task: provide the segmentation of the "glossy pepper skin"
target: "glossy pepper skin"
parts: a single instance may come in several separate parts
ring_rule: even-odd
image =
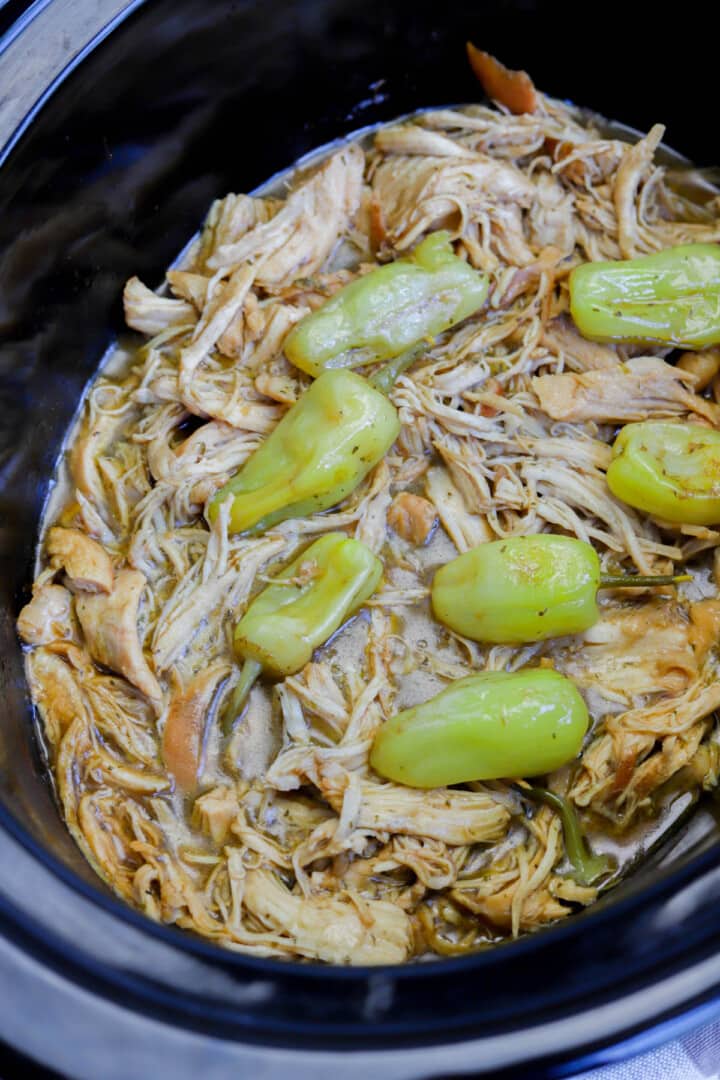
[[[251,603],[234,630],[234,646],[238,656],[258,662],[265,672],[275,677],[283,677],[297,672],[309,662],[315,649],[326,642],[354,611],[370,597],[377,587],[383,572],[382,563],[366,545],[341,533],[329,533],[314,542],[269,584]]]
[[[395,357],[423,339],[433,337],[468,317],[484,304],[488,290],[488,279],[454,254],[447,232],[435,232],[421,242],[409,258],[402,258],[372,271],[347,285],[315,312],[303,319],[288,335],[284,347],[285,355],[295,366],[315,377],[326,369],[361,365]]]
[[[573,682],[551,669],[533,669],[514,673],[486,672],[456,681],[432,699],[394,716],[377,731],[370,757],[371,766],[381,775],[396,782],[419,788],[430,788],[477,780],[533,776],[550,772],[572,760],[577,755],[588,726],[588,714],[583,700]]]
[[[631,260],[587,263],[573,269],[569,280],[572,317],[581,333],[590,339],[606,342],[660,343],[691,349],[699,349],[720,342],[720,246],[713,244],[688,244]]]
[[[549,534],[539,534],[489,542],[465,552],[438,570],[432,584],[432,606],[435,617],[456,632],[473,640],[490,643],[522,643],[581,632],[594,624],[599,616],[596,599],[601,577],[598,555],[591,545],[573,538]]]
[[[613,446],[613,457],[607,472],[607,484],[616,497],[629,505],[670,522],[700,525],[720,524],[720,432],[698,424],[646,421],[626,425],[618,435]]]
[[[327,509],[348,496],[392,445],[401,428],[397,413],[387,398],[364,379],[350,371],[336,370],[322,374],[286,414],[262,445],[251,456],[242,468],[208,503],[208,518],[213,521],[225,499],[233,499],[229,522],[230,532],[260,531],[288,518],[302,516]]]

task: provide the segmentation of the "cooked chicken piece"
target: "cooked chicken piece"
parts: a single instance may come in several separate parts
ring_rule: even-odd
[[[693,648],[695,652],[695,659],[698,667],[702,667],[710,652],[720,644],[720,599],[707,599],[691,604],[689,609],[691,624],[689,636]]]
[[[505,508],[498,498],[497,485],[494,493],[483,458],[483,444],[472,438],[445,435],[435,440],[436,448],[468,510],[482,519],[490,512]],[[511,496],[511,505],[517,505],[518,494],[514,489]],[[520,497],[520,506],[528,500],[523,493]],[[507,482],[510,474],[504,471],[503,477]]]
[[[213,418],[237,429],[257,433],[267,434],[274,428],[284,411],[276,405],[254,399],[256,395],[247,373],[236,370],[228,373],[224,371],[208,372],[201,367],[195,373],[190,383],[181,391],[177,379],[167,400],[180,400],[190,412],[205,419]]]
[[[435,508],[444,528],[453,541],[459,552],[463,552],[482,543],[494,538],[491,530],[482,516],[469,513],[462,496],[445,469],[434,466],[427,471],[425,489],[429,499]]]
[[[491,894],[484,894],[479,891],[462,891],[456,888],[452,892],[453,899],[469,910],[487,920],[493,925],[506,933],[512,931],[512,903],[519,884],[517,880]],[[516,932],[529,931],[567,916],[571,913],[571,908],[555,899],[547,886],[532,893],[523,905]],[[491,880],[488,884],[499,884]]]
[[[261,780],[280,749],[282,742],[278,721],[274,714],[269,695],[259,687],[255,687],[251,693],[246,709],[228,745],[225,760],[230,771],[239,775],[245,780]]]
[[[563,140],[557,143],[553,152],[555,163],[552,171],[567,180],[582,187],[589,187],[604,184],[611,178],[628,145],[618,140],[597,140],[588,141],[573,141]]]
[[[647,136],[626,151],[615,176],[613,195],[618,224],[618,238],[621,254],[630,259],[636,254],[655,251],[681,244],[696,243],[714,243],[720,240],[720,224],[714,214],[697,221],[698,215],[676,198],[663,197],[660,169],[653,169],[653,157],[665,131],[663,125],[655,125]],[[652,214],[648,212],[648,204],[656,193],[653,189],[658,189],[656,200],[661,201]]]
[[[181,299],[191,304],[198,312],[202,312],[206,302],[208,288],[212,279],[203,275],[179,270],[168,270],[165,275],[173,293]]]
[[[265,223],[275,216],[282,205],[282,200],[271,198],[260,198],[247,195],[230,193],[223,198],[215,200],[210,209],[203,228],[201,248],[198,257],[197,264],[204,265],[217,249],[237,242],[251,230],[257,226]]]
[[[152,651],[156,670],[163,672],[178,662],[204,627],[210,624],[214,626],[216,639],[221,642],[224,637],[220,614],[227,604],[239,605],[247,598],[257,574],[269,559],[281,552],[286,546],[285,538],[275,538],[246,542],[237,559],[228,568],[221,553],[215,559],[212,547],[208,545],[204,564],[195,564],[193,571],[179,580],[156,620],[152,640]],[[218,516],[216,528],[226,530],[226,523]]]
[[[94,725],[106,744],[131,763],[135,763],[157,770],[160,762],[156,714],[148,700],[120,676],[98,674],[87,654],[83,653],[80,660],[74,652],[67,658],[81,674],[83,691],[93,712]]]
[[[269,871],[248,869],[245,876],[244,903],[248,910],[267,927],[291,935],[294,950],[303,956],[341,964],[389,964],[403,962],[412,950],[412,936],[410,923],[406,914],[393,903],[370,900],[351,894],[305,898],[294,895]]]
[[[113,567],[111,558],[102,546],[82,531],[74,528],[53,527],[47,532],[46,549],[52,565],[62,567],[65,571],[70,586],[81,591],[109,593],[113,586]]]
[[[103,477],[99,466],[106,452],[132,418],[134,412],[127,405],[119,410],[99,410],[94,402],[106,387],[110,392],[111,382],[101,378],[97,383],[85,417],[71,446],[68,460],[72,479],[79,492],[88,499],[100,518],[99,528],[105,535],[113,519],[113,511],[106,491]]]
[[[18,634],[27,645],[41,645],[60,640],[76,640],[77,634],[73,612],[73,596],[63,585],[46,584],[36,588],[30,602],[24,606],[18,617],[17,624]]]
[[[541,342],[552,354],[564,357],[572,368],[581,372],[619,367],[620,362],[617,353],[613,347],[590,341],[582,337],[575,328],[568,316],[559,316],[547,323],[542,333]]]
[[[536,196],[528,212],[528,220],[531,241],[539,250],[551,245],[558,250],[561,256],[567,256],[573,253],[576,240],[576,218],[572,196],[558,179],[549,173],[539,173],[536,178]]]
[[[387,518],[388,525],[400,536],[411,543],[417,545],[423,545],[431,534],[438,520],[434,505],[423,497],[404,491],[395,496],[389,508]]]
[[[196,799],[193,806],[192,817],[193,825],[212,839],[213,843],[220,845],[224,843],[229,833],[231,825],[238,813],[239,808],[236,792],[232,787],[220,785],[206,792]]]
[[[630,821],[639,801],[686,764],[693,756],[708,727],[706,719],[720,704],[720,683],[707,686],[695,681],[680,695],[663,697],[651,704],[605,719],[606,732],[597,736],[583,754],[580,770],[568,795],[579,805],[599,808],[616,803],[625,808],[623,818],[625,825]],[[661,749],[651,753],[659,740]]]
[[[181,791],[187,792],[192,791],[197,783],[202,754],[205,731],[214,698],[221,682],[226,679],[230,671],[230,665],[224,660],[217,660],[196,675],[183,687],[181,683],[175,687],[171,694],[163,732],[162,753],[165,764]]]
[[[520,930],[527,930],[570,914],[570,909],[557,902],[550,890],[553,868],[562,855],[561,822],[544,807],[533,823],[533,834],[529,842],[500,857],[476,877],[457,883],[451,894],[454,900],[474,913],[482,916],[499,928],[516,936]]]
[[[171,780],[166,773],[159,774],[126,765],[97,745],[84,763],[87,773],[94,781],[122,791],[128,791],[144,796],[152,795],[168,790],[171,786]]]
[[[273,374],[266,372],[261,372],[254,380],[255,388],[263,395],[283,404],[292,405],[298,400],[300,388],[298,381],[288,374]]]
[[[442,227],[455,229],[485,213],[492,207],[499,211],[506,205],[514,209],[530,206],[535,196],[535,187],[516,166],[499,162],[485,155],[478,155],[473,159],[463,160],[434,156],[420,157],[391,155],[377,167],[372,181],[373,199],[382,224],[382,233],[395,250],[404,251],[413,246],[424,232]]]
[[[359,786],[360,802],[355,819],[355,827],[398,834],[421,836],[451,844],[463,844],[494,841],[503,836],[509,820],[508,810],[488,793],[449,789],[418,790],[395,784],[379,784],[362,780]],[[318,764],[318,782],[321,793],[339,814],[342,810],[344,796],[352,775],[336,763],[326,759]]]
[[[523,440],[522,445],[533,455],[538,458],[555,458],[589,472],[596,470],[606,471],[612,461],[612,450],[607,444],[598,439],[580,439],[556,434],[547,438],[530,438]]]
[[[189,405],[192,412],[192,399],[188,394],[193,377],[198,366],[216,345],[219,339],[228,328],[243,306],[255,278],[255,269],[251,266],[242,266],[231,274],[226,283],[218,288],[205,308],[202,318],[196,327],[190,344],[182,349],[180,359],[179,387],[184,398],[188,397]]]
[[[191,327],[197,322],[197,313],[194,306],[186,301],[161,296],[151,290],[136,277],[131,277],[126,284],[123,293],[125,317],[128,326],[142,333],[152,337],[172,327]]]
[[[250,260],[257,260],[257,283],[262,287],[280,289],[287,287],[299,276],[308,276],[320,270],[341,236],[347,231],[359,205],[365,154],[354,144],[342,148],[292,191],[278,213],[268,221],[249,230],[236,242],[220,244],[208,260],[211,269],[246,263]]]
[[[653,417],[668,417],[690,412],[705,418],[714,424],[720,423],[720,406],[691,392],[683,383],[694,381],[690,374],[654,357],[639,357],[631,360],[611,374],[605,370],[535,377],[531,383],[538,397],[541,409],[554,420],[577,422],[592,420],[599,423],[640,421]]]
[[[375,149],[385,154],[414,155],[470,159],[476,159],[480,156],[475,151],[451,138],[421,126],[413,122],[380,129],[375,136],[374,143]]]
[[[385,543],[387,536],[387,514],[391,499],[390,485],[391,479],[389,470],[385,462],[381,461],[374,471],[371,480],[372,495],[364,501],[355,532],[355,538],[370,548],[374,553],[379,555]]]
[[[716,346],[698,351],[684,352],[678,360],[676,366],[680,369],[688,372],[695,377],[694,390],[699,391],[705,390],[720,372],[720,347]]]
[[[302,705],[334,727],[338,732],[345,731],[349,719],[348,706],[343,694],[327,664],[310,662],[298,675],[289,677],[284,684],[293,694]]]
[[[535,257],[535,251],[527,242],[523,212],[519,205],[505,204],[495,204],[487,209],[487,219],[490,224],[490,236],[487,244],[502,262],[521,267],[532,263]],[[466,242],[471,261],[481,269],[493,269],[497,258],[489,259],[487,248],[480,253]]]
[[[303,304],[296,307],[283,304],[276,304],[265,309],[267,320],[262,335],[257,341],[251,355],[247,360],[247,367],[250,372],[261,372],[280,357],[284,341],[291,328],[311,310]],[[290,365],[286,366],[291,370]]]
[[[647,135],[626,150],[615,176],[613,188],[613,200],[617,216],[618,230],[618,240],[622,257],[628,259],[635,257],[638,240],[638,219],[636,201],[639,187],[652,164],[655,152],[663,137],[665,130],[664,125],[656,124]]]
[[[636,695],[663,693],[680,693],[698,677],[698,656],[691,644],[691,628],[682,606],[672,599],[655,597],[646,601],[632,603],[626,606],[601,609],[601,619],[583,635],[566,660],[558,658],[557,666],[580,687],[595,690],[616,700],[631,699]]]
[[[653,573],[653,557],[677,560],[683,556],[680,548],[662,544],[655,539],[656,533],[629,507],[614,498],[610,493],[603,474],[598,470],[581,471],[576,467],[561,460],[530,459],[520,467],[521,475],[537,497],[536,513],[551,525],[557,526],[588,542],[594,539],[614,551],[625,554],[631,558],[642,574]]]
[[[228,476],[237,471],[259,444],[257,434],[241,430],[221,421],[212,421],[204,424],[173,449],[169,444],[169,439],[157,436],[148,444],[147,458],[150,471],[155,480],[168,482],[177,485],[193,480],[205,480]]]
[[[77,595],[76,600],[76,609],[91,656],[100,663],[121,674],[141,691],[158,707],[162,696],[162,691],[144,656],[138,634],[137,618],[141,596],[146,584],[146,577],[137,570],[123,569],[117,573],[113,590],[109,595],[97,594]]]
[[[536,261],[528,265],[498,276],[498,280],[491,301],[493,307],[498,308],[508,307],[523,294],[537,288],[544,276],[552,281],[557,271],[557,267],[563,256],[561,249],[550,244],[541,250]]]
[[[33,699],[40,711],[46,736],[53,746],[57,746],[65,732],[76,718],[88,724],[89,720],[88,704],[81,687],[82,674],[58,654],[46,648],[37,648],[28,656],[28,676]]]
[[[425,887],[434,891],[451,887],[456,880],[458,868],[451,855],[461,849],[449,849],[443,842],[415,836],[395,835],[390,846],[393,859],[401,865],[407,866],[417,877]]]

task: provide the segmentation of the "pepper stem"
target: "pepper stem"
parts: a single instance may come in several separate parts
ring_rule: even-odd
[[[591,886],[601,877],[611,872],[616,866],[611,856],[592,853],[582,832],[579,821],[574,809],[566,799],[544,788],[525,786],[518,788],[522,794],[543,802],[552,807],[561,818],[566,855],[573,868],[572,876],[577,883],[584,886]]]
[[[676,575],[611,575],[601,574],[599,588],[640,588],[676,584],[692,580],[692,576],[688,573]]]
[[[239,680],[234,689],[223,718],[223,727],[225,734],[229,734],[232,727],[241,713],[251,689],[262,670],[262,665],[257,661],[249,658],[244,661]]]
[[[400,374],[409,368],[415,360],[427,347],[427,342],[424,341],[413,346],[404,352],[393,358],[376,371],[370,380],[372,386],[382,393],[389,394]]]

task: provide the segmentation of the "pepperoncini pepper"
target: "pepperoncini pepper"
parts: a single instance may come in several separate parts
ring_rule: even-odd
[[[315,377],[326,369],[366,364],[395,357],[423,339],[431,338],[460,322],[479,309],[487,297],[489,279],[453,253],[448,232],[440,231],[427,236],[408,258],[402,258],[381,267],[349,283],[315,312],[303,319],[288,335],[284,347],[287,358],[297,367]]]
[[[572,318],[583,335],[594,340],[609,342],[659,343],[697,349],[720,342],[720,246],[713,244],[687,244],[631,260],[586,263],[573,269],[569,281]]]
[[[259,662],[265,671],[275,677],[283,677],[298,671],[311,659],[313,651],[330,638],[351,613],[371,596],[381,579],[383,567],[381,562],[366,545],[339,532],[324,535],[313,543],[284,570],[253,600],[235,628],[234,645],[238,656]]]
[[[402,712],[385,723],[376,734],[369,762],[380,775],[411,787],[429,788],[471,781],[540,775],[557,769],[577,756],[589,722],[587,709],[574,683],[552,669],[532,669],[514,673],[486,672],[455,681],[431,700]]]
[[[720,524],[720,432],[699,424],[647,421],[625,425],[613,444],[613,458],[607,472],[607,484],[616,497],[629,505],[670,522],[700,525]]]
[[[288,518],[301,516],[328,509],[350,494],[391,446],[401,429],[397,413],[387,398],[364,379],[348,370],[327,371],[313,383],[241,469],[208,503],[208,518],[214,521],[225,499],[232,499],[229,526],[231,532],[260,531]]]
[[[254,681],[263,671],[273,677],[280,678],[297,672],[311,660],[314,650],[327,641],[339,628],[374,592],[382,576],[383,564],[366,545],[341,533],[327,533],[312,544],[288,566],[251,602],[234,631],[235,653],[245,662],[225,719],[229,725],[238,716]]]
[[[648,577],[602,575],[598,555],[591,545],[574,538],[550,534],[536,534],[489,542],[463,553],[438,570],[433,580],[431,598],[435,617],[456,632],[471,639],[489,643],[522,643],[581,632],[593,625],[600,618],[595,596],[600,587],[640,587],[674,583],[687,577],[664,575]]]

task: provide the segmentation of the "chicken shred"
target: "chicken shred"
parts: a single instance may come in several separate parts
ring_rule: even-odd
[[[100,663],[123,675],[155,703],[160,703],[162,696],[162,691],[144,656],[138,632],[138,609],[146,581],[144,575],[136,570],[124,569],[116,575],[114,587],[109,595],[95,594],[82,595],[76,598],[76,611],[92,657]]]
[[[73,528],[53,527],[48,532],[46,543],[47,552],[52,564],[57,564],[65,570],[69,583],[73,588],[90,592],[110,593],[113,587],[113,567],[111,558],[99,543],[80,530]]]

